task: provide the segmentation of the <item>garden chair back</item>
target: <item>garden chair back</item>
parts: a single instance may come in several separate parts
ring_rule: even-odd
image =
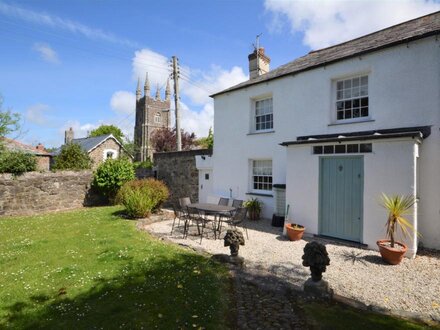
[[[218,205],[227,206],[229,203],[229,199],[227,198],[223,198],[222,196],[219,200]]]

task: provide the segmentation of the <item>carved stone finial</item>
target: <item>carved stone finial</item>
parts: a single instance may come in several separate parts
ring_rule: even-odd
[[[238,254],[240,244],[241,245],[245,245],[245,241],[242,232],[236,229],[230,229],[232,230],[227,230],[227,232],[224,238],[224,246],[227,247],[229,246],[231,252],[231,256],[237,256]]]
[[[157,88],[155,98],[156,100],[160,100],[161,99],[160,92],[159,84],[157,84]]]
[[[169,80],[168,78],[167,81],[165,93],[165,100],[170,100],[171,94],[171,92]]]
[[[323,244],[313,241],[306,244],[304,248],[304,255],[302,256],[303,262],[303,266],[310,267],[312,280],[316,283],[322,279],[322,273],[326,271],[326,266],[330,265],[330,259],[327,252],[326,248]]]
[[[136,93],[136,100],[139,101],[141,97],[140,81],[139,77],[138,79]]]
[[[144,95],[146,96],[150,96],[150,85],[148,76],[148,72],[146,72],[146,75],[144,87]]]

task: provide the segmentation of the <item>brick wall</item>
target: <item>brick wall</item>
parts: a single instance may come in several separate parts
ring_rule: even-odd
[[[51,158],[50,156],[38,155],[36,156],[37,166],[37,171],[48,171],[50,168],[50,162]]]
[[[166,205],[177,203],[179,197],[190,197],[192,202],[198,202],[198,171],[196,167],[195,156],[198,155],[211,155],[213,151],[205,149],[200,150],[196,150],[175,152],[155,153],[154,156],[154,163],[157,170],[157,176],[159,180],[163,180],[167,185],[170,191],[170,197]]]
[[[103,204],[104,200],[90,189],[92,178],[92,171],[86,171],[74,172],[70,171],[55,172],[57,173],[48,172],[44,173],[34,172],[30,172],[14,178],[11,174],[0,174],[0,216],[5,215],[31,215],[49,211],[66,210],[86,206]]]

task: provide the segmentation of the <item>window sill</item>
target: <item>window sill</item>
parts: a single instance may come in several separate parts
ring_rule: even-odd
[[[260,196],[265,197],[273,197],[273,194],[269,193],[260,193],[252,192],[248,192],[244,194],[249,195]]]
[[[354,124],[370,122],[374,122],[376,120],[369,118],[367,119],[362,120],[346,121],[336,122],[328,124],[328,126],[336,126],[341,125]]]
[[[262,134],[275,133],[275,130],[270,130],[266,131],[262,131],[250,132],[246,135],[258,135]]]

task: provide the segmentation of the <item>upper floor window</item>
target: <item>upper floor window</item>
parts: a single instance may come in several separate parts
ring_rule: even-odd
[[[273,105],[272,98],[265,98],[267,99],[255,100],[255,131],[273,130]]]
[[[272,160],[252,160],[251,165],[252,163],[252,182],[251,182],[253,190],[268,191],[272,191]]]
[[[161,123],[161,114],[158,112],[157,112],[154,117],[154,122],[157,123]]]
[[[336,110],[337,120],[344,120],[360,118],[369,116],[369,108],[368,85],[368,76],[366,75],[336,81]]]
[[[104,161],[108,159],[116,159],[118,157],[118,153],[117,150],[111,149],[107,149],[103,150],[103,159]]]

